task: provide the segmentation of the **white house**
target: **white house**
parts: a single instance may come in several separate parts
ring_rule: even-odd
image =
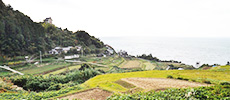
[[[114,54],[114,51],[112,47],[106,44],[107,45],[105,45],[107,49],[106,52],[106,53],[110,55]]]
[[[66,53],[72,48],[74,47],[71,46],[67,46],[69,47],[63,47],[62,50]]]
[[[72,55],[70,56],[65,56],[64,59],[70,59],[79,58],[81,56],[77,55]]]
[[[50,16],[49,18],[47,18],[43,21],[46,23],[52,24],[52,20]]]
[[[78,50],[76,51],[80,51],[82,47],[80,46],[76,46],[74,47]]]
[[[50,54],[60,54],[62,52],[66,53],[73,48],[76,48],[78,52],[79,51],[81,50],[81,46],[75,46],[77,47],[69,46],[67,47],[56,47],[48,52]]]
[[[53,49],[49,51],[49,54],[59,54],[59,52],[57,50]]]
[[[107,51],[111,54],[115,53],[114,52],[114,50],[110,48],[108,48]]]

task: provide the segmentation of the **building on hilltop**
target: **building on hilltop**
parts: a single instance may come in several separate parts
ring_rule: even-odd
[[[52,20],[50,16],[49,18],[47,18],[43,21],[46,23],[52,24]]]
[[[106,55],[113,55],[115,53],[114,49],[110,46],[106,44],[105,47],[106,45],[107,50],[105,52]]]

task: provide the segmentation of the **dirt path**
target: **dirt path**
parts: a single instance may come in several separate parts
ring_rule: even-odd
[[[72,100],[76,99],[85,100],[104,100],[111,95],[112,95],[112,93],[107,91],[102,90],[98,88],[94,88],[96,89],[91,89],[84,91],[71,95],[65,97],[59,98],[61,99],[65,99]]]
[[[141,62],[137,60],[133,60],[126,62],[126,64],[125,64],[120,68],[141,68]]]
[[[180,80],[172,79],[155,78],[123,78],[125,79],[120,79],[134,85],[141,88],[145,89],[146,91],[153,90],[163,90],[169,88],[179,88],[196,87],[205,86],[209,86],[211,85],[200,83],[192,82]]]
[[[14,73],[18,73],[20,75],[24,75],[24,74],[20,72],[10,68],[10,67],[3,65],[5,66],[0,66],[0,68],[2,68],[10,71]]]

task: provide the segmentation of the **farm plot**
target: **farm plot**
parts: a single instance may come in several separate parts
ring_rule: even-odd
[[[112,93],[104,90],[98,89],[100,88],[96,88],[94,89],[90,89],[85,91],[79,92],[75,94],[60,98],[61,99],[75,100],[75,99],[79,100],[77,99],[84,100],[104,100],[111,95],[112,95]]]
[[[49,76],[51,74],[58,74],[66,71],[69,70],[77,69],[81,67],[81,65],[77,65],[75,66],[71,66],[58,70],[45,74],[44,76]]]
[[[61,68],[63,68],[70,65],[69,63],[56,63],[58,64],[53,64],[47,65],[40,67],[30,67],[27,69],[21,71],[22,73],[29,74],[38,74],[50,71]]]
[[[130,69],[133,68],[141,68],[142,64],[140,61],[136,60],[131,60],[127,62],[124,62],[126,63],[122,66],[120,67],[122,68]]]
[[[144,62],[145,68],[147,70],[152,70],[157,66],[155,66],[150,62],[146,61],[148,62]]]
[[[155,78],[124,78],[120,80],[125,81],[127,82],[143,89],[147,91],[152,90],[156,90],[154,91],[160,90],[164,90],[168,88],[182,88],[195,87],[208,86],[212,86],[207,84],[201,83],[192,82],[181,80],[171,79]]]

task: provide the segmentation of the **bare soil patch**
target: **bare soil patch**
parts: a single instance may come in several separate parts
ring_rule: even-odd
[[[162,90],[169,88],[182,88],[195,87],[208,86],[212,86],[209,84],[199,83],[187,81],[181,80],[171,79],[155,78],[123,78],[125,79],[120,79],[134,85],[141,88],[145,89],[146,91],[153,90],[157,91]]]
[[[128,61],[124,66],[123,64],[122,68],[128,68],[126,69],[133,68],[141,68],[141,62],[137,60],[130,60],[132,61]]]
[[[76,99],[85,100],[104,100],[111,95],[112,95],[112,93],[98,88],[94,88],[96,89],[90,89],[85,91],[79,92],[75,94],[60,98],[61,99],[65,99],[72,100]]]

